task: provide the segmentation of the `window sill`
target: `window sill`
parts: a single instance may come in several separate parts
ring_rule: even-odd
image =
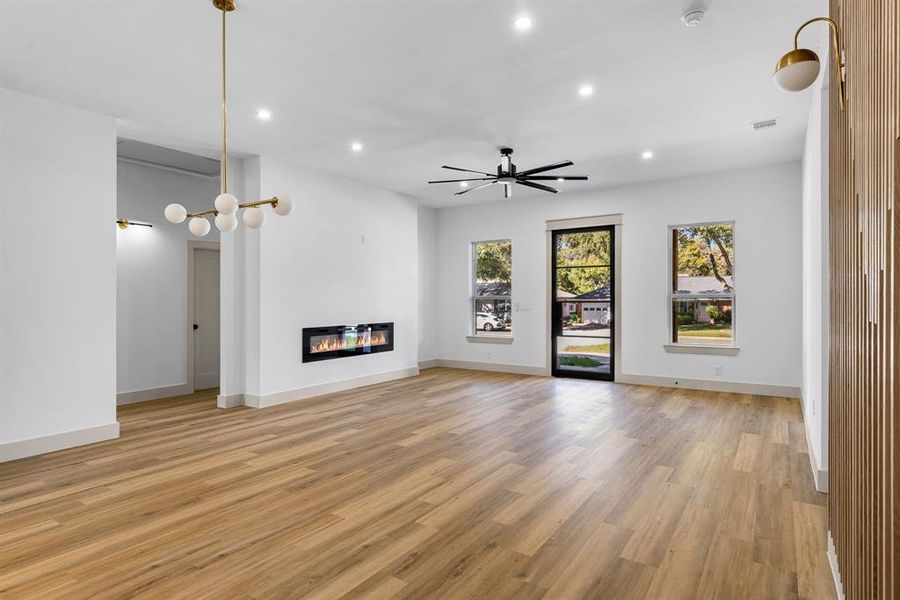
[[[513,338],[511,335],[507,336],[498,336],[476,335],[467,335],[466,338],[468,342],[473,343],[505,344],[513,344]]]
[[[713,355],[736,356],[741,349],[737,346],[732,346],[724,345],[720,346],[712,345],[688,344],[673,344],[664,344],[665,352],[674,353],[698,354],[705,355]]]

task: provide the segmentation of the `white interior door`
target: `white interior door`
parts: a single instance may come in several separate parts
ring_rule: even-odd
[[[219,254],[218,250],[194,249],[194,304],[193,308],[194,382],[195,390],[219,387],[220,353],[220,271]]]

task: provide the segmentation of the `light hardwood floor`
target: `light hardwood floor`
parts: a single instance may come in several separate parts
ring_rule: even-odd
[[[122,407],[120,440],[0,465],[0,598],[68,598],[477,598],[720,599],[833,598],[825,551],[825,495],[814,492],[799,405],[795,400],[430,368],[418,377],[266,409],[217,410],[212,392]]]

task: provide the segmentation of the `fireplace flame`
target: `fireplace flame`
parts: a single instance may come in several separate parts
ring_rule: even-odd
[[[352,350],[358,347],[386,345],[388,342],[386,332],[382,331],[369,332],[369,331],[360,332],[356,335],[338,334],[324,336],[310,343],[310,353],[316,353],[346,350]]]

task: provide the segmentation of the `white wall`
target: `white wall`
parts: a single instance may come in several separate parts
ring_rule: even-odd
[[[822,491],[827,490],[828,354],[829,333],[828,218],[829,203],[828,194],[828,130],[828,77],[820,76],[813,87],[802,162],[803,190],[802,223],[803,289],[802,399],[808,443],[817,486]],[[822,72],[828,74],[828,65],[823,63]],[[827,48],[828,37],[820,47]]]
[[[116,180],[116,123],[111,118],[0,88],[0,306],[0,460],[118,435],[115,410],[116,278],[115,254]]]
[[[246,394],[252,404],[269,404],[302,397],[311,390],[342,382],[383,376],[416,369],[418,359],[417,308],[418,281],[417,206],[411,199],[372,186],[265,157],[245,160],[245,198],[289,195],[295,199],[295,210],[289,217],[278,217],[267,207],[267,222],[260,231],[243,231],[236,237],[223,236],[223,243],[234,255],[226,268],[244,272],[241,307],[234,311],[243,319],[239,326],[246,351],[243,358],[243,381],[230,386],[226,395]],[[305,327],[390,321],[395,323],[394,351],[306,364],[301,363],[301,329]]]
[[[245,265],[247,258],[247,229],[242,223],[235,231],[220,236],[220,352],[221,362],[220,385],[220,398],[233,397],[238,405],[247,387],[247,375],[250,350],[246,341],[247,333],[246,297],[249,293],[247,277],[258,277],[258,264],[248,271]],[[259,188],[258,180],[251,176],[258,171],[258,159],[250,158],[245,161],[231,159],[228,166],[229,188],[238,198],[240,202],[257,199]],[[258,364],[258,346],[253,349],[255,358]],[[258,252],[258,237],[253,234],[257,243],[255,248]],[[258,298],[258,284],[254,293]],[[226,407],[227,403],[220,402],[220,406]],[[255,317],[258,326],[258,310]]]
[[[435,291],[437,287],[436,250],[436,209],[424,206],[419,206],[418,211],[418,359],[420,363],[435,359],[438,355],[438,334]]]
[[[219,192],[219,179],[190,174],[119,160],[117,164],[118,217],[153,223],[154,228],[132,227],[125,230],[116,229],[117,295],[117,392],[122,393],[186,385],[187,248],[188,241],[218,242],[219,231],[213,226],[207,237],[198,238],[190,233],[186,224],[170,224],[163,216],[164,207],[171,202],[180,202],[190,211],[208,209]],[[186,393],[191,390],[175,390],[171,393]]]
[[[538,369],[548,367],[546,344],[548,324],[545,306],[548,300],[546,220],[622,213],[622,304],[619,308],[622,342],[619,358],[623,374],[785,386],[797,393],[800,383],[801,301],[800,218],[801,192],[800,163],[789,163],[602,190],[590,193],[564,192],[558,195],[498,202],[438,210],[437,299],[441,359],[513,365]],[[736,344],[741,347],[737,357],[665,353],[663,346],[667,340],[667,227],[672,224],[735,220],[736,286]],[[470,343],[465,339],[469,331],[469,248],[471,241],[510,238],[513,244],[513,343],[509,345]],[[721,366],[721,377],[714,373]]]

